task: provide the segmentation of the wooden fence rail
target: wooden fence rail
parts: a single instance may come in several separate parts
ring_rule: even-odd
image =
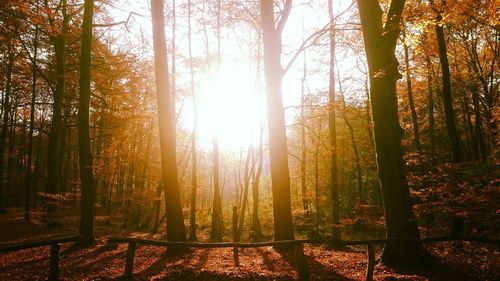
[[[50,246],[49,269],[48,281],[54,281],[59,280],[60,266],[60,248],[61,244],[66,243],[79,241],[82,237],[79,235],[73,235],[57,238],[52,238],[50,239],[32,242],[26,242],[8,245],[0,245],[0,253],[7,252],[17,251],[19,250],[35,248],[39,247]]]
[[[185,242],[163,241],[137,238],[117,237],[110,237],[107,243],[128,243],[128,247],[124,275],[124,279],[131,280],[133,275],[133,266],[136,248],[138,244],[157,246],[168,247],[201,248],[233,248],[234,257],[237,262],[238,248],[254,248],[271,246],[276,247],[294,246],[294,255],[297,269],[301,280],[308,280],[309,273],[307,264],[304,257],[303,244],[317,242],[316,240],[307,239],[297,240],[287,240],[251,243],[233,242]]]
[[[170,246],[192,248],[234,248],[237,256],[237,248],[253,248],[271,246],[294,246],[296,267],[298,271],[300,280],[309,280],[309,272],[303,249],[303,244],[307,243],[312,244],[321,242],[313,239],[291,240],[260,242],[253,243],[231,242],[185,242],[163,241],[137,238],[117,237],[110,237],[107,243],[128,243],[124,276],[125,280],[132,280],[133,276],[133,266],[136,248],[138,244],[167,247]],[[351,240],[341,241],[341,245],[351,246],[358,245],[367,247],[367,259],[366,280],[369,281],[373,280],[373,273],[375,265],[375,245],[403,242],[434,243],[438,242],[461,241],[470,241],[474,242],[496,244],[500,246],[500,239],[496,239],[479,237],[455,236],[448,236],[444,237],[412,238],[395,238],[383,239],[361,240]]]

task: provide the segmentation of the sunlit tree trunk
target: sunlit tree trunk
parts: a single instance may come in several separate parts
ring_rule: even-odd
[[[167,231],[167,240],[174,241],[185,241],[186,237],[185,228],[180,199],[176,154],[176,144],[175,115],[172,111],[172,102],[170,92],[166,43],[164,21],[163,0],[151,0],[151,8],[154,50],[155,72],[158,112],[160,143],[162,170],[162,177],[164,182],[166,211]]]
[[[329,39],[330,55],[329,66],[329,87],[328,102],[329,134],[330,156],[331,165],[330,169],[331,185],[332,207],[332,216],[333,230],[332,228],[333,241],[337,242],[341,240],[340,231],[338,227],[340,223],[339,208],[338,174],[337,161],[337,144],[336,121],[336,107],[335,84],[335,51],[336,39],[334,17],[332,0],[328,0],[328,10],[330,22]]]
[[[212,217],[211,232],[210,236],[211,240],[222,241],[223,231],[222,207],[220,186],[219,163],[219,157],[218,142],[216,137],[214,135],[213,144],[213,155],[214,159],[213,168],[213,190],[212,213]]]
[[[191,17],[192,19],[191,10],[192,12],[191,4],[192,6],[191,0],[188,0],[188,45],[189,57],[190,79],[190,89],[193,101],[193,127],[191,143],[191,184],[190,207],[190,218],[189,241],[197,241],[196,232],[196,204],[198,184],[197,181],[197,144],[196,140],[197,136],[197,101],[196,94],[194,88],[194,70],[192,50],[192,37],[191,39],[192,32]]]
[[[252,231],[254,241],[261,241],[263,235],[260,221],[259,216],[259,187],[260,177],[262,172],[263,160],[263,144],[260,142],[257,163],[257,170],[253,176],[252,187],[252,197],[253,201],[252,216]]]
[[[346,111],[346,104],[345,99],[341,85],[340,88],[340,93],[341,95],[343,108],[342,113],[345,123],[349,130],[350,140],[351,138],[351,143],[355,158],[356,167],[357,183],[358,193],[358,197],[359,201],[363,202],[364,200],[362,185],[362,174],[359,154],[354,132],[354,129],[349,120]]]
[[[405,73],[406,77],[407,87],[408,100],[411,113],[413,127],[414,135],[414,143],[417,151],[421,151],[420,137],[419,132],[419,127],[418,123],[417,114],[413,97],[413,93],[411,76],[411,72],[409,60],[409,53],[408,44],[406,40],[406,34],[405,27],[403,27],[402,31],[403,39],[402,37],[403,43],[405,63]]]
[[[303,209],[309,217],[309,207],[307,191],[306,171],[307,163],[306,131],[305,104],[306,101],[305,90],[307,75],[306,51],[304,49],[303,54],[303,72],[301,82],[301,95],[300,118],[301,125],[300,129],[301,149],[301,190]]]
[[[248,196],[248,191],[250,183],[250,178],[253,173],[255,163],[250,163],[253,158],[253,147],[249,147],[248,150],[244,170],[244,185],[242,197],[239,217],[237,231],[237,241],[240,241],[241,236],[243,228],[245,216],[245,212],[247,208]],[[249,166],[252,165],[252,167]]]
[[[401,130],[398,119],[396,91],[396,82],[401,76],[398,71],[398,64],[394,54],[399,31],[399,24],[405,0],[391,0],[385,27],[382,20],[383,14],[378,0],[357,0],[370,76],[370,90],[378,168],[386,218],[386,238],[419,238],[416,221],[412,212],[412,206],[403,163],[403,156],[401,146]],[[388,243],[384,248],[381,259],[383,263],[395,265],[396,264],[415,262],[420,256],[421,246],[417,243],[405,242],[403,243]]]
[[[219,150],[218,137],[217,132],[214,132],[213,139],[212,138],[214,162],[213,167],[213,187],[212,222],[212,226],[210,238],[217,241],[222,241],[223,233],[222,203],[221,200],[220,179]],[[218,76],[220,70],[221,54],[221,40],[220,36],[221,28],[221,0],[217,0],[217,5],[217,65],[216,71]]]
[[[79,82],[80,88],[79,97],[78,120],[78,146],[80,170],[81,192],[81,214],[79,232],[82,236],[82,243],[86,244],[90,244],[94,242],[93,226],[94,222],[94,187],[93,168],[89,124],[89,110],[91,89],[90,85],[91,79],[91,57],[92,35],[92,28],[94,0],[84,0],[84,16],[82,26],[82,40],[80,66],[80,77]]]
[[[426,53],[427,75],[427,85],[428,89],[427,90],[428,108],[429,128],[430,150],[431,163],[431,167],[434,167],[435,162],[436,158],[436,141],[435,132],[434,105],[434,94],[432,78],[432,73],[433,73],[429,55]]]
[[[290,184],[285,122],[282,97],[281,93],[283,76],[284,74],[281,64],[281,34],[291,8],[291,0],[285,1],[285,8],[276,28],[274,24],[274,12],[273,1],[265,0],[261,0],[261,16],[263,32],[264,56],[264,70],[266,82],[268,121],[271,177],[273,202],[274,232],[275,240],[290,240],[294,239],[294,235],[291,211]]]

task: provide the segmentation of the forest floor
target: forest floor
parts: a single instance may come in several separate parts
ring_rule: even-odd
[[[294,264],[293,254],[280,254],[271,247],[239,250],[239,265],[234,262],[232,248],[212,249],[195,249],[183,254],[171,254],[164,247],[147,246],[138,246],[134,267],[134,280],[298,280],[298,275]],[[472,243],[437,243],[428,249],[435,257],[434,261],[425,266],[394,270],[381,265],[375,267],[373,280],[499,280],[500,272],[500,257],[497,247]],[[94,246],[81,248],[71,244],[64,244],[61,249],[61,280],[119,280],[124,270],[127,244],[112,245],[107,244],[107,238],[112,235],[132,236],[145,238],[160,239],[159,235],[153,236],[147,233],[125,231],[121,228],[106,226],[98,216],[96,226],[96,242]],[[363,280],[366,268],[366,253],[364,247],[351,247],[341,251],[318,245],[306,245],[304,250],[309,267],[311,280]],[[49,228],[36,220],[37,213],[33,214],[34,222],[30,224],[23,223],[21,209],[10,209],[9,214],[0,216],[0,245],[37,240],[50,237],[57,237],[76,233],[76,216],[65,223],[65,227],[57,228]],[[0,280],[46,280],[48,271],[49,246],[0,254]],[[380,253],[380,247],[377,251],[377,257]],[[69,214],[66,218],[74,217]]]

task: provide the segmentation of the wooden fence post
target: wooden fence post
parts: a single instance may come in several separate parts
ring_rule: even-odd
[[[134,242],[129,242],[126,258],[125,270],[124,277],[125,280],[132,280],[133,276],[133,269],[135,254],[137,244]]]
[[[49,281],[55,281],[59,280],[59,275],[60,269],[59,271],[60,255],[60,244],[56,243],[50,245],[49,271],[48,280]]]
[[[233,206],[232,218],[232,222],[233,242],[238,242],[238,221],[237,210],[237,206]],[[236,266],[239,266],[239,261],[238,257],[239,251],[238,247],[234,247],[233,250],[233,259],[235,263]]]
[[[305,259],[303,247],[303,243],[298,243],[300,244],[296,244],[294,248],[295,256],[296,267],[297,267],[299,275],[299,280],[304,281],[308,281],[309,279],[309,272],[308,265]]]
[[[375,250],[373,244],[369,244],[371,243],[367,244],[367,257],[368,261],[367,262],[366,281],[373,281],[373,274],[375,263]]]

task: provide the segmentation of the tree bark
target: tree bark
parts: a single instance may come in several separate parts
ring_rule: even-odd
[[[413,93],[411,76],[411,72],[409,60],[409,52],[408,45],[406,41],[406,32],[404,27],[402,30],[403,39],[403,43],[405,62],[405,73],[406,77],[407,87],[408,100],[411,113],[413,129],[414,133],[414,141],[415,147],[420,153],[421,149],[421,145],[420,140],[418,120],[413,97]]]
[[[165,192],[166,215],[167,227],[167,240],[172,241],[185,241],[186,237],[185,228],[180,199],[176,153],[176,142],[175,115],[172,111],[173,105],[176,101],[171,101],[168,70],[167,50],[166,45],[164,21],[163,0],[151,0],[151,6],[153,37],[156,87],[158,108],[159,129],[162,171],[162,177],[164,182]]]
[[[290,186],[286,132],[282,96],[281,92],[282,88],[282,81],[284,73],[281,64],[281,35],[286,19],[291,7],[291,0],[285,1],[285,9],[279,22],[277,27],[274,26],[274,12],[273,1],[265,0],[261,0],[261,16],[263,32],[264,56],[264,69],[266,84],[270,159],[273,205],[274,227],[274,235],[275,240],[294,240],[294,235],[291,211]]]
[[[92,32],[92,28],[94,0],[84,0],[84,16],[82,26],[82,40],[80,66],[80,77],[79,82],[80,88],[79,97],[78,120],[78,145],[80,172],[81,190],[81,214],[79,232],[82,236],[82,243],[86,244],[90,244],[94,242],[93,226],[94,222],[94,189],[93,162],[91,148],[89,122],[89,112],[91,88],[90,86],[91,78],[91,62]]]
[[[6,199],[4,190],[5,186],[4,177],[4,165],[5,147],[8,131],[9,121],[9,117],[11,109],[11,103],[10,98],[12,87],[12,78],[14,62],[14,54],[12,48],[12,42],[7,42],[8,48],[8,55],[7,53],[8,61],[6,67],[6,82],[5,91],[3,96],[2,113],[2,125],[0,137],[0,213],[6,213],[5,202]]]
[[[332,233],[334,242],[339,242],[341,239],[340,231],[338,227],[340,223],[339,206],[339,193],[337,155],[337,141],[336,118],[336,106],[335,83],[335,58],[336,36],[332,0],[328,0],[328,9],[330,22],[329,41],[330,52],[329,71],[329,87],[328,102],[329,132],[330,157],[331,165],[330,169],[331,185],[332,207],[332,221],[333,225]]]
[[[401,76],[398,71],[398,64],[394,54],[399,31],[399,24],[405,1],[401,0],[392,0],[384,27],[382,20],[383,15],[378,0],[357,0],[370,76],[370,90],[374,128],[375,143],[377,155],[377,162],[386,218],[386,238],[404,237],[409,238],[415,238],[419,237],[416,221],[412,212],[412,206],[403,163],[403,156],[401,146],[401,130],[399,123],[397,111],[396,82]],[[381,259],[383,263],[392,265],[415,262],[419,258],[420,244],[414,243],[389,243],[384,248]]]
[[[60,155],[62,151],[60,147],[61,140],[61,136],[60,132],[62,128],[62,109],[65,86],[65,45],[68,20],[66,12],[66,0],[61,0],[62,7],[63,23],[61,33],[53,39],[56,61],[56,75],[57,79],[56,84],[56,89],[53,96],[52,115],[51,125],[48,142],[47,159],[47,172],[46,191],[50,193],[56,193],[59,191],[60,171]]]
[[[189,239],[187,240],[193,241],[197,241],[196,232],[196,204],[198,183],[197,182],[197,146],[196,142],[197,134],[197,101],[196,94],[194,90],[194,70],[192,50],[192,40],[191,36],[192,32],[191,23],[191,4],[192,6],[191,0],[188,0],[188,46],[189,56],[190,78],[190,89],[193,101],[193,127],[191,143],[191,162],[192,167],[191,172],[191,184],[190,207],[190,220]]]
[[[456,128],[455,115],[453,105],[451,87],[450,69],[447,54],[447,50],[443,28],[441,24],[442,17],[439,13],[436,18],[437,22],[435,26],[435,30],[438,43],[438,48],[442,74],[442,88],[443,99],[445,118],[445,122],[451,144],[452,152],[452,161],[456,163],[462,162],[463,158],[460,146],[460,138]]]
[[[32,165],[33,155],[33,138],[35,122],[36,99],[37,71],[38,45],[38,38],[39,30],[36,26],[35,33],[33,43],[32,72],[30,110],[29,128],[28,135],[28,141],[26,155],[26,169],[24,187],[25,192],[24,217],[24,221],[29,223],[31,220],[30,210],[31,206],[32,181],[33,179],[32,175],[33,173]]]

